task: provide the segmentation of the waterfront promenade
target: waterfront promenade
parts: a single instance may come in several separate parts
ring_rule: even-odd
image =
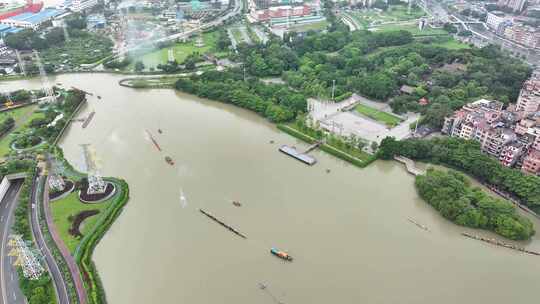
[[[417,168],[413,160],[410,159],[405,157],[396,155],[394,158],[397,161],[404,164],[408,172],[413,175],[416,176],[425,174],[425,171],[421,169]]]

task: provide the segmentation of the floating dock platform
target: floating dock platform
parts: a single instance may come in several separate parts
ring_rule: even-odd
[[[282,145],[279,149],[279,151],[296,159],[308,165],[314,165],[317,161],[315,158],[308,155],[307,154],[298,152],[295,148],[287,146],[288,145]]]

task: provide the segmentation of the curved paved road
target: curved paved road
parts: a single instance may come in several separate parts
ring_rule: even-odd
[[[77,294],[79,300],[79,304],[87,304],[87,296],[81,276],[81,274],[76,262],[75,261],[69,250],[61,238],[55,224],[54,224],[49,203],[49,192],[48,175],[45,179],[45,184],[43,196],[43,208],[45,212],[45,217],[48,228],[55,243],[67,264],[74,282]]]
[[[18,195],[24,180],[21,179],[12,181],[12,182],[2,201],[0,203],[0,241],[2,242],[0,246],[0,282],[1,286],[0,291],[0,304],[22,304],[26,302],[19,287],[17,271],[12,264],[13,258],[8,256],[9,249],[7,246],[8,237],[10,233],[14,220],[14,211],[18,202]]]
[[[59,304],[69,304],[70,302],[65,282],[61,272],[45,242],[43,235],[39,226],[39,210],[36,199],[36,191],[38,183],[43,177],[38,177],[33,180],[31,197],[30,224],[34,238],[43,255],[50,274],[54,282]]]

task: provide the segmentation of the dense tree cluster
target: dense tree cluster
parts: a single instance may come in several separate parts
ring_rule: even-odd
[[[489,98],[508,103],[516,100],[522,84],[530,75],[530,69],[524,64],[503,54],[496,46],[490,46],[480,49],[450,51],[446,49],[432,46],[424,46],[414,51],[427,61],[422,74],[416,66],[409,70],[405,83],[417,87],[415,94],[397,96],[392,99],[390,104],[395,112],[403,112],[407,110],[425,113],[425,119],[431,126],[436,128],[442,126],[444,115],[440,115],[441,108],[445,114],[461,107],[465,104],[480,98]],[[426,107],[418,104],[418,99],[424,96],[430,101],[430,105]],[[397,52],[406,52],[404,47]]]
[[[27,170],[31,169],[34,164],[32,161],[26,160],[13,159],[4,163],[0,166],[0,177],[2,178],[6,175],[10,174],[25,171],[29,171]]]
[[[434,127],[440,127],[444,117],[439,110],[446,114],[468,102],[481,98],[493,98],[506,103],[516,101],[522,82],[530,76],[530,69],[523,63],[504,54],[495,46],[488,46],[481,49],[476,48],[455,50],[440,46],[431,38],[415,40],[409,31],[372,32],[366,31],[349,32],[348,28],[338,21],[330,14],[331,27],[325,32],[309,32],[302,34],[292,32],[285,34],[283,42],[274,40],[266,44],[249,47],[245,45],[239,46],[239,58],[243,63],[248,73],[257,77],[273,77],[280,76],[292,87],[303,92],[307,96],[329,98],[335,82],[335,96],[353,93],[358,93],[371,98],[388,101],[395,112],[415,111],[427,115],[424,122]],[[408,85],[414,88],[414,94],[400,95],[399,88],[403,85]],[[420,105],[418,101],[423,97],[428,99],[429,105]],[[453,32],[449,24],[448,29]]]
[[[493,185],[513,195],[519,199],[525,204],[535,211],[540,212],[540,177],[524,174],[518,170],[505,167],[498,160],[487,155],[481,152],[479,143],[451,137],[437,138],[430,140],[409,139],[401,141],[397,141],[393,138],[387,137],[381,143],[378,154],[380,158],[386,159],[390,159],[395,155],[402,155],[412,159],[416,159],[430,162],[443,164],[447,166],[461,170],[471,175],[480,181]]]
[[[377,99],[385,99],[395,94],[399,83],[398,75],[384,64],[384,57],[377,57],[375,50],[392,46],[398,46],[410,43],[412,39],[411,33],[405,31],[387,32],[380,33],[362,32],[349,33],[343,30],[325,34],[313,34],[306,37],[297,36],[290,41],[290,46],[301,54],[298,65],[298,69],[291,69],[283,73],[283,77],[291,86],[303,90],[307,96],[330,97],[332,87],[335,80],[335,97],[348,93],[356,92]],[[327,53],[334,48],[340,49],[337,53]]]
[[[68,118],[85,98],[85,94],[81,91],[77,90],[69,90],[64,96],[64,100],[54,108],[49,108],[44,111],[44,117],[31,119],[29,126],[33,129],[33,135],[24,135],[18,138],[17,141],[22,140],[22,142],[17,143],[17,147],[36,145],[35,137],[42,138],[51,143],[58,136],[60,132],[68,122]],[[64,114],[63,118],[57,120],[54,125],[49,125],[60,113]],[[28,138],[33,138],[31,143]]]
[[[104,67],[108,68],[109,69],[121,69],[131,64],[132,60],[128,57],[127,56],[122,60],[112,60],[105,63],[104,62]]]
[[[276,84],[266,85],[254,79],[249,79],[249,81],[243,81],[243,77],[241,71],[219,72],[211,71],[198,76],[193,75],[189,78],[182,78],[177,81],[176,85],[176,89],[202,97],[233,104],[256,112],[274,122],[283,122],[292,120],[298,113],[302,113],[306,111],[307,104],[305,96],[300,93],[293,91],[286,86]]]
[[[11,48],[22,50],[29,50],[34,49],[39,50],[47,48],[49,46],[46,40],[40,36],[40,34],[30,29],[26,29],[16,33],[10,33],[5,36],[4,41],[7,46]]]
[[[288,47],[275,40],[273,40],[264,45],[260,44],[255,46],[250,46],[243,43],[238,46],[239,56],[243,61],[248,72],[253,75],[258,77],[271,76],[280,76],[284,71],[298,68],[298,58],[295,52]]]
[[[203,61],[203,58],[201,54],[197,52],[196,52],[189,54],[185,59],[183,63],[183,64],[186,70],[193,70],[196,68],[196,64]]]
[[[218,50],[223,51],[227,50],[231,45],[231,42],[228,35],[227,31],[223,28],[219,30],[218,31],[218,36],[216,45]]]
[[[37,136],[33,135],[27,135],[25,136],[21,136],[19,137],[14,141],[16,148],[23,149],[29,148],[34,146],[40,143],[41,142],[41,138]]]
[[[458,30],[455,26],[450,23],[445,23],[443,27],[443,29],[452,34],[457,33],[458,31]]]
[[[15,125],[15,120],[11,117],[9,117],[0,123],[0,136],[2,136],[7,132]]]
[[[476,10],[471,10],[470,8],[466,8],[460,12],[463,15],[472,17],[478,19],[482,21],[485,21],[487,14],[488,13],[478,11]],[[487,7],[493,4],[486,4],[486,8]]]
[[[32,49],[41,50],[46,49],[52,46],[64,43],[65,39],[63,28],[58,27],[53,28],[43,35],[39,32],[28,29],[19,32],[6,35],[5,40],[6,45],[12,48],[23,50],[34,50]]]
[[[85,17],[78,13],[75,13],[68,17],[67,17],[65,21],[67,26],[71,29],[77,29],[79,30],[86,29],[87,25],[87,21]]]
[[[144,70],[145,66],[143,62],[141,61],[137,61],[135,64],[134,68],[136,72],[140,72]]]
[[[415,184],[421,197],[425,200],[437,210],[446,218],[460,225],[474,228],[487,229],[507,238],[515,240],[525,240],[530,238],[535,232],[532,222],[526,218],[517,214],[515,208],[510,202],[488,196],[479,188],[472,188],[469,182],[465,176],[454,171],[447,172],[429,169],[425,175],[417,176]]]

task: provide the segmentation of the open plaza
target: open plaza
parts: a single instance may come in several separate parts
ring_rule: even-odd
[[[394,115],[387,104],[373,101],[361,96],[355,94],[342,102],[334,103],[313,99],[309,99],[310,117],[322,128],[333,133],[348,137],[352,135],[367,141],[380,143],[386,136],[392,136],[398,139],[403,139],[411,136],[412,132],[409,126],[419,119],[419,115],[415,113],[407,113],[407,115],[402,117]]]

